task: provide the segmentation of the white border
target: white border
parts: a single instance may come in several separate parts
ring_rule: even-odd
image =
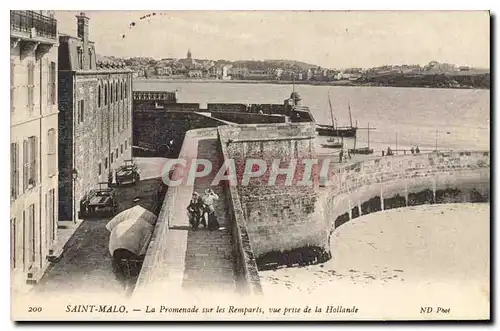
[[[315,0],[289,0],[278,3],[267,0],[253,0],[248,2],[185,0],[176,2],[172,1],[151,1],[145,0],[129,2],[107,2],[96,0],[88,0],[83,3],[58,0],[47,0],[42,3],[38,0],[27,0],[14,2],[3,1],[0,22],[4,31],[10,30],[8,9],[40,9],[79,10],[110,10],[146,10],[151,9],[190,10],[194,9],[203,10],[281,10],[285,9],[290,10],[489,10],[497,14],[498,1],[477,0],[471,1],[443,1],[439,2],[434,0],[406,1],[390,1],[386,0],[370,1],[351,0],[342,2],[334,1],[330,2]],[[2,330],[12,330],[15,326],[10,320],[10,263],[7,248],[9,242],[10,231],[8,231],[8,215],[10,207],[7,185],[9,174],[9,152],[8,141],[10,141],[10,110],[7,82],[8,72],[10,68],[6,58],[1,63],[1,76],[4,87],[0,89],[2,95],[0,99],[4,105],[0,114],[0,123],[4,128],[0,130],[2,137],[0,146],[2,155],[7,155],[1,165],[4,182],[0,195],[1,210],[3,214],[1,231],[4,254],[0,255],[5,259],[0,265],[2,278],[0,283],[2,290],[0,297],[2,316],[1,320]],[[86,325],[79,328],[97,330],[106,326],[113,327],[111,324],[104,325]],[[3,54],[7,57],[10,52],[5,39],[1,45]],[[497,265],[498,259],[498,253],[496,258],[492,265]],[[255,325],[259,328],[267,328],[267,325]],[[23,327],[28,328],[41,326],[28,325]],[[311,328],[307,325],[300,325],[301,328]],[[495,35],[495,45],[498,41],[498,35]],[[178,326],[166,325],[170,329]],[[337,325],[331,326],[337,328],[342,327]],[[288,327],[283,324],[278,327]],[[49,329],[53,325],[46,325]],[[237,325],[230,325],[231,329]],[[62,327],[71,327],[69,324]],[[494,128],[498,128],[494,122]],[[480,326],[468,326],[474,328]],[[494,92],[498,92],[496,87]],[[494,200],[493,205],[497,205]],[[495,156],[495,165],[497,160]]]

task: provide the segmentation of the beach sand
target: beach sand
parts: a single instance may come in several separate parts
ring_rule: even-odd
[[[427,205],[380,212],[361,217],[343,225],[332,233],[331,244],[332,259],[323,264],[299,268],[285,268],[274,271],[259,272],[265,296],[284,297],[294,300],[298,298],[305,303],[321,302],[348,307],[355,305],[359,308],[359,313],[346,318],[365,318],[388,319],[397,318],[420,319],[461,318],[466,319],[489,318],[490,229],[490,204],[449,204],[445,205]],[[421,307],[433,307],[432,313],[421,313]],[[435,310],[441,308],[439,315]],[[443,312],[449,308],[448,314]]]

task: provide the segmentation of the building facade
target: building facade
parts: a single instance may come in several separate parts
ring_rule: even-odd
[[[42,275],[48,263],[47,257],[51,255],[51,251],[56,241],[58,213],[58,109],[57,80],[58,47],[57,26],[53,11],[39,11],[19,10],[11,12],[10,53],[11,121],[11,236],[11,269],[14,274],[12,281],[14,286],[21,285],[32,282]]]
[[[107,62],[97,62],[94,42],[89,41],[89,18],[82,12],[77,18],[77,37],[63,35],[59,37],[59,157],[59,218],[77,220],[80,199],[90,190],[97,187],[99,182],[108,182],[108,178],[114,175],[114,171],[127,159],[132,157],[132,71],[126,69],[123,64]]]

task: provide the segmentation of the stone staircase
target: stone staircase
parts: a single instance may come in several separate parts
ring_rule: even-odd
[[[198,158],[212,161],[212,171],[210,175],[202,178],[197,178],[194,184],[194,190],[203,196],[205,189],[210,187],[219,195],[219,199],[216,203],[215,212],[222,229],[213,231],[205,230],[201,224],[199,229],[195,231],[191,229],[188,230],[183,286],[185,290],[194,290],[199,291],[200,289],[212,291],[236,291],[235,258],[233,254],[232,241],[227,222],[226,207],[223,191],[221,187],[211,187],[210,184],[218,170],[221,164],[219,157],[220,154],[217,148],[217,140],[200,140],[198,147]]]

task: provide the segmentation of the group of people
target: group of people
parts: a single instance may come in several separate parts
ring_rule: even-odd
[[[382,156],[387,155],[385,156],[390,156],[394,155],[394,153],[393,151],[389,146],[386,153],[385,154],[383,150],[382,152]],[[416,154],[420,153],[420,150],[418,146],[415,147],[417,148],[412,147],[410,151],[411,151],[411,154]],[[406,154],[406,149],[405,152],[404,150],[405,154]]]
[[[412,146],[411,150],[411,154],[417,153],[416,154],[420,153],[420,150],[418,146],[416,146],[415,150]]]
[[[205,228],[207,228],[211,231],[221,229],[220,225],[215,214],[215,209],[214,207],[215,201],[219,199],[219,196],[211,189],[209,188],[204,191],[205,195],[201,196],[195,191],[192,196],[191,200],[187,208],[190,223],[193,229],[193,230],[197,230],[200,224]]]
[[[347,162],[347,159],[351,159],[351,155],[350,150],[349,151],[348,149],[346,153],[342,148],[339,153],[339,163],[346,162]]]

